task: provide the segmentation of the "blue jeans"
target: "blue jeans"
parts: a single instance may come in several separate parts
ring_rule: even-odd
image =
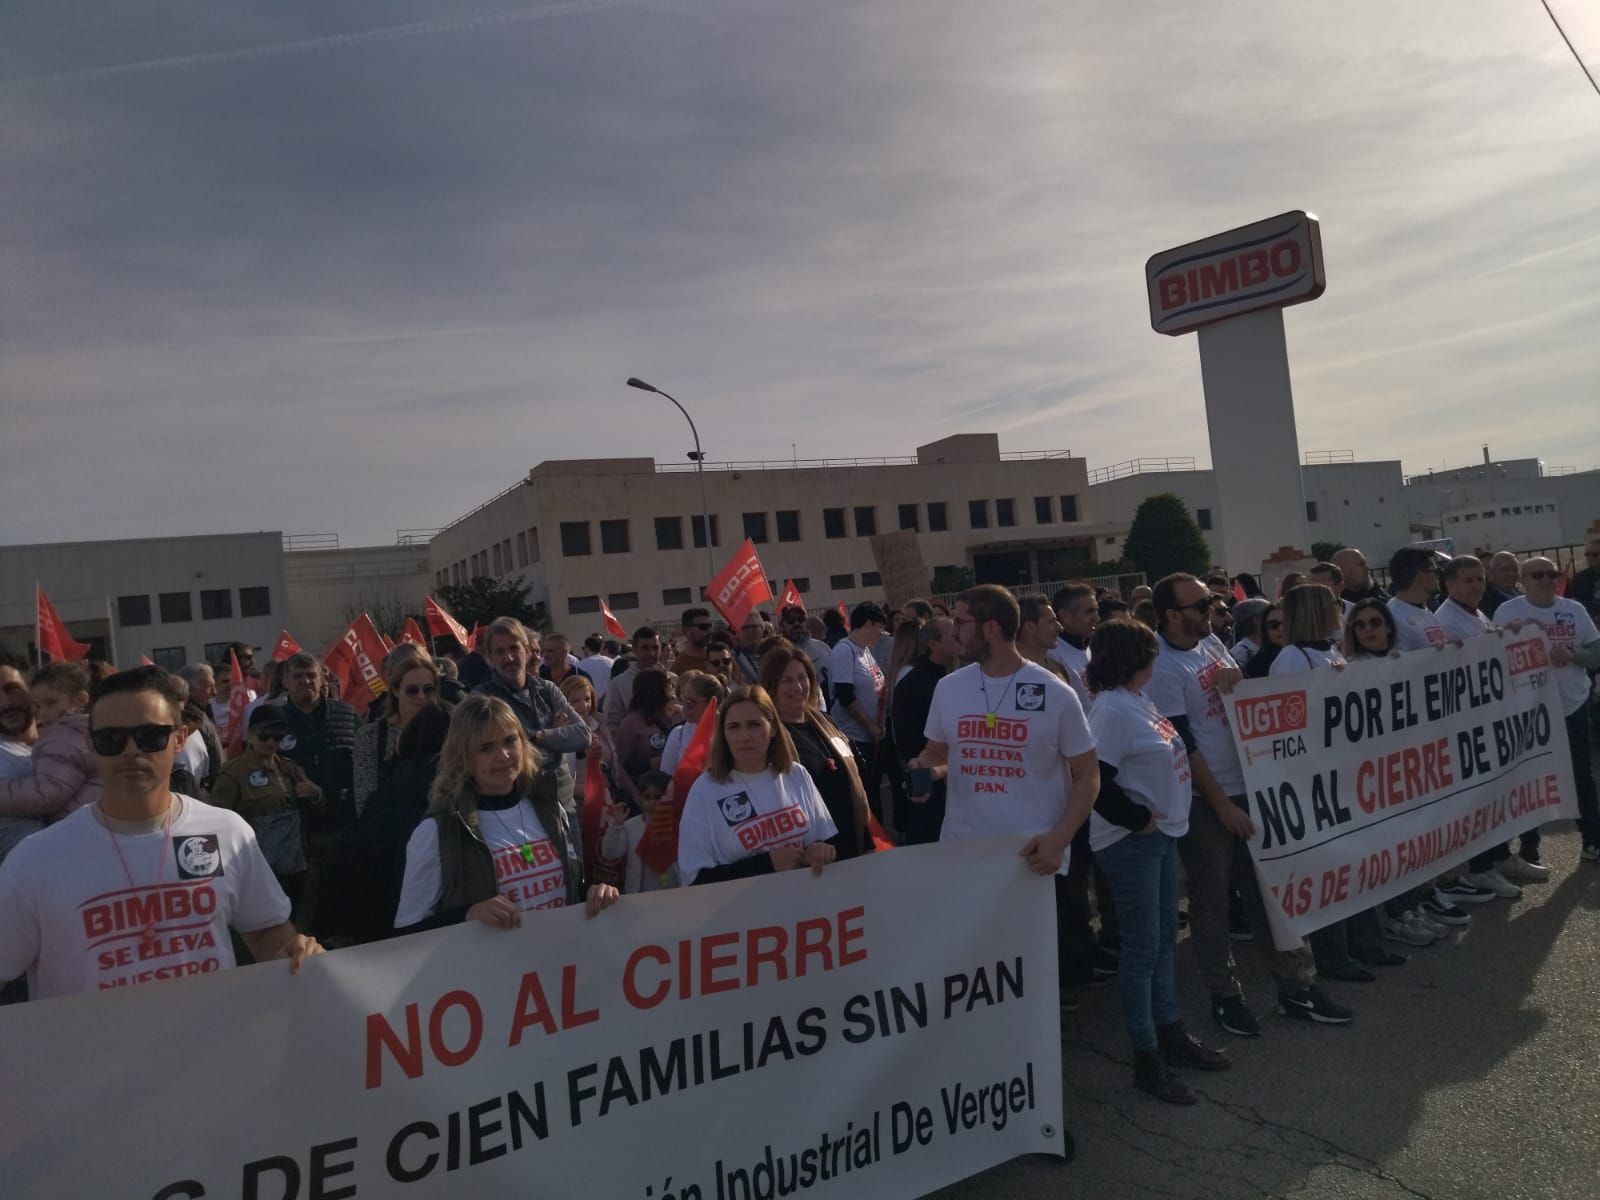
[[[1157,1049],[1156,1027],[1175,1023],[1182,1018],[1175,983],[1174,948],[1178,930],[1178,858],[1176,841],[1158,830],[1147,835],[1129,834],[1096,854],[1096,859],[1110,882],[1121,926],[1121,953],[1118,965],[1119,988],[1127,1026],[1135,1050]]]

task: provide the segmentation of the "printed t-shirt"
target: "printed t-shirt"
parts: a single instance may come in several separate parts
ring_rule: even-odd
[[[1446,636],[1455,640],[1464,641],[1490,632],[1493,626],[1488,618],[1479,610],[1469,609],[1448,598],[1434,614]]]
[[[1292,644],[1285,647],[1274,660],[1268,672],[1268,676],[1292,675],[1332,666],[1345,664],[1346,660],[1339,650],[1332,648],[1306,647]]]
[[[1581,603],[1568,598],[1556,597],[1550,607],[1539,608],[1524,596],[1517,596],[1505,602],[1497,609],[1496,622],[1504,627],[1518,620],[1533,620],[1543,627],[1552,647],[1575,651],[1600,638],[1600,631]],[[1586,705],[1590,686],[1587,672],[1574,663],[1552,670],[1562,703],[1564,715],[1570,716]]]
[[[853,686],[855,699],[872,724],[882,726],[885,676],[870,647],[862,648],[847,636],[832,649],[829,665],[829,677],[833,685],[847,684]],[[834,724],[853,742],[870,743],[873,737],[850,713],[845,706],[835,701],[832,708]]]
[[[732,771],[726,781],[718,782],[708,772],[701,775],[690,790],[680,819],[678,869],[684,885],[692,884],[701,870],[734,863],[782,847],[802,847],[834,837],[838,831],[811,777],[798,762],[781,775],[768,769],[757,773]]]
[[[1086,672],[1090,656],[1088,649],[1076,647],[1064,637],[1058,637],[1057,643],[1047,652],[1046,657],[1063,668],[1067,675],[1067,680],[1087,712],[1091,703],[1091,694],[1087,684]]]
[[[1215,683],[1222,671],[1238,669],[1219,639],[1209,634],[1190,650],[1180,650],[1162,638],[1152,678],[1144,693],[1165,718],[1187,717],[1193,738],[1219,788],[1228,796],[1242,796],[1246,789],[1229,727],[1225,699]]]
[[[1152,811],[1158,831],[1178,839],[1188,832],[1191,797],[1191,776],[1187,750],[1177,730],[1144,695],[1119,687],[1098,695],[1088,718],[1099,760],[1117,769],[1116,783],[1134,800]],[[1096,852],[1135,832],[1108,822],[1095,811],[1090,817],[1090,848]]]
[[[1034,663],[1026,663],[1011,677],[986,677],[979,664],[971,664],[944,676],[936,685],[925,727],[926,738],[948,746],[947,804],[940,841],[959,841],[1006,833],[1043,835],[1060,823],[1066,811],[1071,778],[1064,759],[1095,750],[1095,743],[1076,693],[1056,675]],[[1070,852],[1064,855],[1058,874],[1066,874]]]
[[[0,978],[12,979],[28,971],[30,996],[44,998],[215,972],[236,965],[228,927],[253,933],[287,922],[291,906],[263,857],[249,823],[236,814],[175,793],[177,808],[168,831],[113,834],[100,820],[98,806],[87,806],[18,844],[0,868]]]
[[[1448,638],[1436,615],[1429,610],[1392,597],[1387,606],[1395,621],[1397,628],[1396,648],[1402,652],[1406,652],[1444,645]]]
[[[565,906],[566,900],[565,865],[528,799],[520,797],[515,805],[499,810],[481,806],[479,810],[478,835],[491,852],[499,892],[524,912]],[[395,920],[397,929],[416,924],[434,914],[444,895],[437,822],[429,816],[416,827],[407,845],[405,870]]]

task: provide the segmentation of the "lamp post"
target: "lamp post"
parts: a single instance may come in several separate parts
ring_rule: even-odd
[[[708,567],[707,584],[716,576],[716,570],[712,548],[712,529],[706,495],[703,471],[704,457],[694,422],[683,405],[668,393],[636,377],[629,377],[626,386],[660,395],[670,401],[684,416],[690,427],[695,447],[692,457],[695,462],[702,506],[703,529]]]

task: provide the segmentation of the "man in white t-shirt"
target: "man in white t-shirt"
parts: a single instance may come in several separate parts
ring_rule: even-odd
[[[0,980],[28,973],[31,996],[42,998],[209,973],[236,965],[228,931],[235,929],[258,961],[287,957],[292,971],[323,948],[289,923],[290,905],[260,851],[250,824],[235,814],[168,791],[168,781],[181,733],[178,690],[160,667],[143,667],[110,676],[97,687],[89,709],[90,734],[102,786],[102,798],[22,842],[0,867]]]
[[[1245,840],[1254,838],[1242,772],[1228,724],[1226,699],[1242,675],[1227,650],[1210,632],[1211,595],[1193,575],[1175,574],[1160,580],[1152,592],[1160,645],[1153,676],[1143,693],[1181,735],[1188,752],[1194,796],[1188,830],[1178,845],[1189,883],[1191,937],[1211,998],[1213,1016],[1224,1029],[1239,1036],[1260,1036],[1259,1023],[1244,1001],[1233,958],[1228,923],[1230,889],[1239,889],[1277,987],[1280,1013],[1290,1018],[1325,1024],[1349,1023],[1352,1013],[1328,999],[1312,982],[1314,961],[1306,946],[1283,952],[1272,948],[1263,901]]]
[[[885,722],[886,677],[873,651],[887,627],[887,615],[876,603],[862,602],[851,611],[849,636],[839,641],[831,650],[827,672],[832,690],[832,720],[851,743],[872,813],[882,822],[886,821],[880,794],[884,767],[882,747]]]
[[[1061,629],[1055,645],[1048,656],[1065,669],[1070,683],[1087,711],[1091,697],[1085,680],[1089,659],[1089,642],[1099,621],[1099,609],[1093,587],[1087,584],[1069,584],[1055,591],[1051,602]]]
[[[1431,549],[1414,546],[1405,546],[1395,551],[1390,560],[1390,584],[1394,593],[1387,604],[1396,624],[1396,648],[1403,653],[1421,649],[1442,647],[1449,640],[1437,617],[1427,606],[1436,593],[1439,580],[1438,557]]]
[[[1582,859],[1600,864],[1600,812],[1592,763],[1588,703],[1590,686],[1589,671],[1600,669],[1600,634],[1593,619],[1579,601],[1555,595],[1560,574],[1552,560],[1537,556],[1522,563],[1520,577],[1524,594],[1501,603],[1496,614],[1496,623],[1513,632],[1527,622],[1537,623],[1549,638],[1551,666],[1565,717],[1579,809],[1579,824],[1583,842]],[[1527,840],[1522,841],[1521,852],[1527,858]]]

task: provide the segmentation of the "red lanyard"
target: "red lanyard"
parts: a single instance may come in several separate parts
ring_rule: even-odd
[[[158,862],[156,875],[151,887],[158,887],[161,883],[172,842],[172,807],[170,802],[164,823],[164,842]],[[128,883],[130,890],[137,889],[116,835],[107,823],[107,831]],[[157,931],[153,920],[143,928],[140,937],[142,950],[148,953],[154,945]]]

